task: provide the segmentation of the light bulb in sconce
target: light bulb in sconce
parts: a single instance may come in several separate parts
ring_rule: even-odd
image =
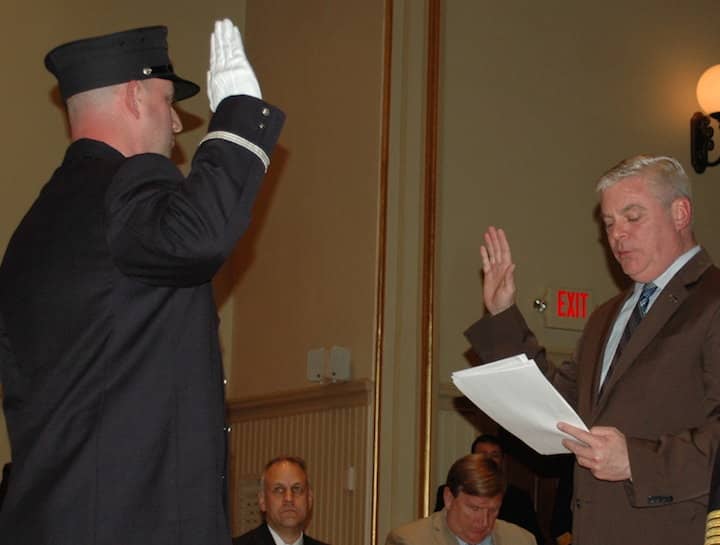
[[[720,111],[720,64],[711,67],[704,71],[697,83],[696,92],[697,100],[701,108],[706,115],[718,114]]]
[[[698,102],[704,112],[695,112],[691,119],[691,160],[694,170],[698,173],[703,173],[708,166],[714,166],[720,163],[720,159],[711,162],[707,159],[709,152],[714,149],[713,132],[711,125],[711,118],[720,122],[720,65],[714,65],[703,72],[697,83],[696,94]]]

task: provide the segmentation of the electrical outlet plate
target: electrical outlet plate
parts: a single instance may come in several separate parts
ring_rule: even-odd
[[[318,348],[316,349],[310,349],[307,354],[307,379],[312,382],[321,382],[324,376],[325,358],[325,348]]]
[[[334,382],[349,381],[351,377],[351,352],[348,348],[337,346],[333,346],[330,351],[329,361],[330,363],[330,379]]]

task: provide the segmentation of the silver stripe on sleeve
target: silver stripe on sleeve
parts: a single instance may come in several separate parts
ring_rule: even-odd
[[[211,131],[200,141],[199,145],[209,140],[216,139],[222,139],[228,141],[245,148],[256,155],[261,161],[263,163],[265,172],[267,172],[270,162],[269,158],[263,149],[247,139],[233,133],[225,131]]]

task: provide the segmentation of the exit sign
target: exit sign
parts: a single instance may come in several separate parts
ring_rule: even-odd
[[[582,330],[592,310],[592,296],[589,290],[562,288],[551,288],[547,290],[545,302],[547,306],[544,311],[545,321],[547,327],[554,328],[576,330]]]

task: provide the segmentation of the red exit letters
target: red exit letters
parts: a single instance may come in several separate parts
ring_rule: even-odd
[[[564,290],[557,290],[557,316],[564,318],[574,318],[585,319],[587,316],[587,307],[588,293]]]

